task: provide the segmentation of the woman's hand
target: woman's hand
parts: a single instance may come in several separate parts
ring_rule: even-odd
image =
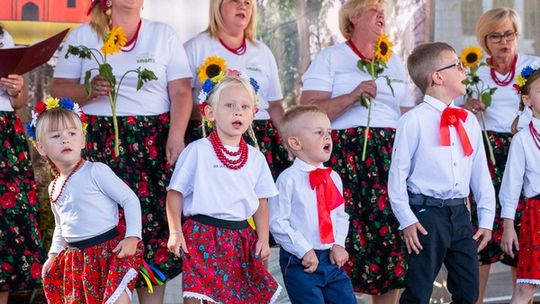
[[[376,80],[369,80],[367,81],[363,81],[349,94],[357,100],[363,95],[366,97],[371,98],[375,98],[377,94],[377,85],[375,81]]]
[[[475,114],[481,111],[484,111],[485,109],[486,108],[484,103],[477,99],[468,99],[467,102],[462,105],[462,108],[466,109],[470,111]]]
[[[126,238],[119,242],[119,243],[113,250],[114,253],[118,253],[118,258],[130,257],[131,256],[135,255],[137,249],[138,241],[139,243],[139,238],[131,236]]]
[[[24,79],[22,76],[15,74],[11,74],[7,76],[9,77],[4,77],[0,78],[0,85],[2,85],[5,89],[10,97],[12,97],[16,98],[21,92],[23,88],[24,84]]]
[[[92,79],[90,83],[92,88],[92,90],[90,95],[88,99],[90,100],[98,97],[105,96],[109,96],[109,93],[112,92],[112,88],[109,83],[109,82],[105,80],[105,79],[98,75],[93,78]]]

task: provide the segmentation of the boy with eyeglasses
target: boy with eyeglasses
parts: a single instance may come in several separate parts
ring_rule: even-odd
[[[465,71],[453,48],[445,43],[436,42],[421,45],[414,49],[408,59],[407,66],[412,79],[424,94],[424,101],[401,117],[397,128],[388,183],[388,191],[393,211],[402,229],[408,252],[407,261],[409,266],[405,281],[406,287],[399,303],[429,303],[434,281],[443,263],[448,270],[448,287],[454,303],[475,303],[478,296],[478,270],[477,251],[482,249],[490,239],[495,207],[495,195],[487,165],[480,127],[472,113],[455,106],[452,100],[465,94]],[[474,234],[465,198],[469,195],[471,188],[479,208],[480,228]]]

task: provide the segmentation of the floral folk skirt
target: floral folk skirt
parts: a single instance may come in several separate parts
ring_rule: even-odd
[[[254,120],[252,125],[260,151],[264,154],[275,181],[280,174],[293,163],[288,158],[288,154],[281,137],[271,120]],[[190,120],[186,132],[185,141],[187,146],[187,144],[196,140],[202,138],[201,120]],[[253,141],[247,132],[243,135],[247,143],[253,146],[255,146]],[[210,134],[210,129],[206,129],[207,134]]]
[[[38,226],[39,218],[38,192],[36,187],[23,125],[20,119],[12,112],[1,112],[0,113],[0,292],[11,291],[30,290],[41,286],[41,269],[45,256],[43,249],[42,237]]]
[[[115,173],[128,184],[137,195],[141,203],[142,219],[142,234],[144,245],[145,260],[150,264],[154,265],[170,279],[180,274],[181,270],[178,266],[182,262],[167,251],[166,245],[169,238],[165,207],[166,189],[172,171],[166,161],[165,150],[169,126],[169,113],[155,116],[136,116],[118,117],[120,140],[120,158],[114,158],[114,131],[111,117],[89,116],[89,123],[87,133],[87,145],[86,152],[89,160],[103,162],[110,166]],[[120,234],[126,229],[122,211],[119,227]],[[136,287],[142,287],[145,280],[139,280]]]
[[[56,304],[63,303],[68,304],[88,304],[115,303],[124,291],[130,296],[135,286],[139,269],[143,261],[143,244],[139,243],[136,254],[130,257],[118,258],[113,250],[123,238],[123,233],[116,238],[85,249],[67,248],[63,249],[52,262],[49,272],[44,276],[43,283],[44,292],[48,302]]]
[[[519,258],[517,268],[517,283],[527,283],[536,285],[540,285],[540,221],[539,216],[540,204],[540,200],[534,199],[529,199],[526,201],[526,205],[521,215],[522,226],[521,227],[521,233],[519,239]]]
[[[188,251],[182,260],[183,276],[183,297],[188,298],[195,298],[211,302],[232,304],[239,303],[273,303],[281,291],[281,287],[267,270],[261,259],[255,256],[255,245],[257,241],[257,235],[250,227],[243,229],[226,229],[200,223],[188,218],[182,225]]]
[[[500,216],[501,212],[501,206],[499,200],[499,192],[510,146],[512,134],[508,133],[500,133],[487,131],[490,142],[492,146],[495,160],[495,166],[491,160],[485,137],[483,132],[483,137],[489,169],[496,194],[496,212],[492,234],[492,238],[484,249],[478,255],[480,265],[488,265],[500,261],[507,265],[515,267],[517,264],[517,256],[512,258],[503,252],[500,246],[503,232],[503,220]],[[518,204],[515,219],[515,228],[519,236],[521,212],[525,207],[525,197],[522,196]],[[475,231],[478,229],[478,217],[476,205],[472,193],[470,194],[472,220]]]
[[[334,147],[330,163],[334,170],[338,172],[343,180],[344,196],[346,200],[346,210],[350,216],[349,232],[346,244],[346,248],[350,255],[350,259],[344,267],[351,279],[356,292],[375,295],[404,287],[406,264],[404,257],[405,244],[398,228],[399,224],[392,211],[387,192],[387,181],[395,130],[391,128],[371,128],[369,133],[366,160],[361,161],[363,145],[364,127],[336,130],[332,132]]]

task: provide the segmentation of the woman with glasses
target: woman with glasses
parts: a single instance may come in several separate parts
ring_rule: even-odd
[[[517,53],[517,44],[521,28],[519,16],[512,8],[497,8],[485,12],[478,20],[476,31],[477,39],[483,49],[489,56],[486,60],[487,66],[480,67],[477,74],[484,83],[491,88],[497,88],[493,96],[491,105],[487,107],[477,99],[468,99],[462,106],[476,114],[483,112],[485,125],[495,158],[495,165],[488,156],[488,163],[497,195],[498,195],[512,135],[512,127],[513,121],[519,109],[520,97],[513,88],[516,77],[522,69],[536,61],[540,61],[540,58]],[[503,222],[500,216],[500,204],[498,203],[492,239],[486,248],[479,253],[480,271],[480,289],[479,304],[482,301],[489,274],[491,264],[500,261],[505,264],[512,266],[514,274],[517,260],[503,253],[500,246],[503,230]],[[531,118],[529,111],[522,111],[518,126],[513,127],[519,129],[528,124]],[[524,208],[522,200],[516,214],[516,231],[518,231],[520,211]],[[472,202],[473,224],[478,225],[475,202]],[[486,150],[489,145],[485,144]]]
[[[332,123],[333,155],[330,161],[332,167],[342,178],[347,212],[351,216],[346,248],[351,258],[344,266],[351,278],[355,291],[373,295],[373,303],[396,303],[399,289],[404,287],[405,269],[403,250],[405,246],[398,229],[398,223],[391,210],[387,192],[387,180],[395,131],[402,108],[414,106],[414,102],[408,88],[408,78],[402,60],[395,54],[390,57],[382,74],[401,81],[392,83],[394,95],[384,79],[372,80],[371,76],[357,68],[357,61],[363,58],[372,59],[374,51],[374,44],[385,29],[385,5],[383,0],[348,0],[341,8],[339,17],[341,32],[347,41],[326,48],[317,55],[302,78],[303,88],[300,103],[317,105],[327,113]],[[362,106],[359,100],[362,95],[371,99],[372,105],[365,161],[361,159],[368,118],[368,109]]]

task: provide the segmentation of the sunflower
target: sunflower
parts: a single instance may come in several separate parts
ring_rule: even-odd
[[[104,55],[112,55],[120,51],[123,46],[127,43],[127,39],[123,30],[121,27],[114,27],[104,36],[104,43],[102,49],[101,49]]]
[[[45,102],[46,108],[47,110],[56,108],[60,106],[60,100],[58,98],[50,97],[48,98],[47,98]]]
[[[381,35],[380,35],[375,43],[374,54],[374,58],[377,60],[384,61],[382,62],[387,62],[392,55],[392,51],[393,43],[389,41],[388,36],[389,35],[383,34]]]
[[[202,65],[198,67],[198,78],[200,83],[204,83],[207,79],[212,78],[219,75],[219,74],[224,73],[227,69],[227,65],[224,59],[218,56],[208,56],[204,61]]]
[[[460,56],[461,61],[465,67],[472,68],[472,67],[476,67],[481,61],[483,56],[483,52],[482,51],[479,47],[475,46],[471,46],[466,48],[462,51],[462,52]]]

